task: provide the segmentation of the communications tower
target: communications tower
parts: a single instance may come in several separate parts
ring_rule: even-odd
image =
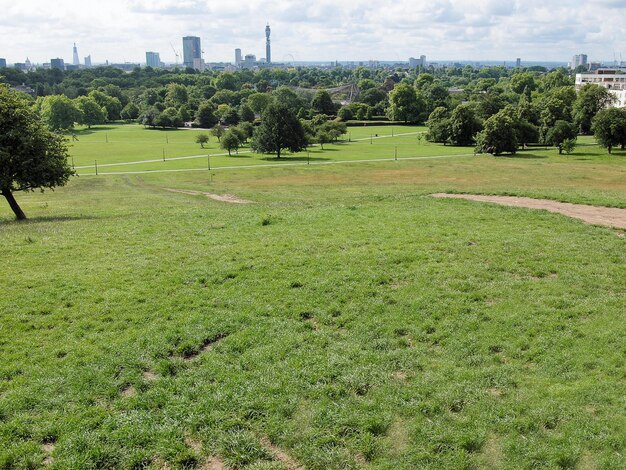
[[[266,62],[267,64],[271,64],[271,43],[270,39],[271,29],[268,23],[265,29],[266,41]]]

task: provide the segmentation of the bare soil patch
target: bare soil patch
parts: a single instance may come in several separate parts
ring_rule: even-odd
[[[253,203],[253,201],[242,199],[237,196],[228,194],[222,195],[205,192],[186,190],[173,189],[169,188],[164,188],[165,190],[170,192],[177,193],[192,195],[203,195],[209,198],[217,201],[224,202],[239,204],[249,204]]]
[[[272,443],[266,436],[261,439],[261,444],[272,454],[275,459],[283,463],[288,470],[304,470],[304,467],[300,465],[292,458]]]
[[[42,450],[46,455],[43,461],[43,465],[48,466],[52,465],[54,463],[54,459],[51,455],[55,448],[55,444],[49,442],[47,443],[42,444],[41,448]]]
[[[217,456],[213,456],[208,458],[206,462],[200,467],[200,470],[226,470],[226,466]]]
[[[144,371],[142,375],[144,380],[149,382],[154,381],[158,379],[158,377],[154,372],[150,371]]]
[[[463,194],[456,194],[438,193],[431,196],[441,198],[449,198],[464,199],[474,201],[485,202],[514,207],[521,207],[535,209],[541,209],[578,219],[590,224],[610,227],[622,229],[626,229],[626,209],[604,207],[580,204],[565,203],[551,200],[537,199],[525,197],[499,196],[494,196]]]
[[[121,395],[124,397],[132,397],[136,395],[136,390],[132,385],[126,387],[122,390]]]

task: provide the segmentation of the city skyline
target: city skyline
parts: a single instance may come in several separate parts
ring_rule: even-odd
[[[622,33],[621,20],[626,10],[626,2],[621,0],[569,1],[556,2],[552,0],[503,3],[492,0],[463,1],[437,0],[418,5],[405,0],[381,0],[375,6],[363,1],[321,0],[314,5],[305,2],[287,1],[272,5],[253,0],[244,4],[219,5],[203,0],[168,1],[116,0],[94,6],[73,0],[60,0],[53,5],[35,0],[26,0],[17,4],[6,5],[4,17],[0,20],[5,34],[0,57],[5,57],[9,63],[23,62],[27,56],[34,63],[47,63],[51,58],[60,57],[72,64],[72,45],[75,41],[82,52],[90,54],[95,62],[145,62],[145,51],[158,51],[165,63],[175,63],[175,57],[169,45],[173,41],[179,49],[182,36],[199,36],[203,44],[210,44],[204,55],[205,62],[233,62],[233,49],[239,48],[262,58],[265,54],[265,24],[272,24],[272,62],[374,60],[403,62],[418,52],[438,60],[511,60],[522,56],[524,60],[568,62],[574,54],[586,53],[591,61],[610,61],[626,52],[626,36]]]

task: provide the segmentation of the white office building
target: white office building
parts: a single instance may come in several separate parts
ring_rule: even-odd
[[[600,69],[593,73],[588,73],[576,74],[575,86],[577,93],[586,83],[592,83],[606,88],[615,96],[616,100],[614,104],[615,107],[626,107],[626,68],[618,69]]]

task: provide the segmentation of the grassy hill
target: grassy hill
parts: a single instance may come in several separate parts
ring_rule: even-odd
[[[0,468],[210,468],[208,459],[236,468],[547,468],[625,468],[626,417],[624,413],[626,277],[626,241],[620,231],[590,225],[548,212],[429,197],[433,192],[450,191],[521,195],[626,208],[626,155],[620,151],[610,158],[586,139],[572,156],[558,156],[556,150],[523,152],[517,157],[473,157],[470,149],[447,148],[395,136],[389,140],[349,142],[314,150],[316,157],[338,160],[385,158],[406,140],[404,156],[469,155],[459,157],[349,164],[251,168],[180,172],[81,176],[54,193],[20,195],[19,200],[31,220],[16,224],[4,203],[0,213]],[[156,152],[163,132],[129,128],[152,145],[142,154],[133,143],[114,144],[128,128],[122,127],[81,135],[73,150],[77,167],[96,157],[109,164],[145,159]],[[194,155],[197,145],[188,143],[192,131],[175,131],[168,138],[177,156]],[[228,204],[197,195],[168,192],[165,188],[238,195],[254,204]],[[140,170],[194,168],[193,160],[135,165]],[[216,157],[216,165],[232,166],[240,157]],[[255,154],[247,160],[263,166],[270,162]]]

